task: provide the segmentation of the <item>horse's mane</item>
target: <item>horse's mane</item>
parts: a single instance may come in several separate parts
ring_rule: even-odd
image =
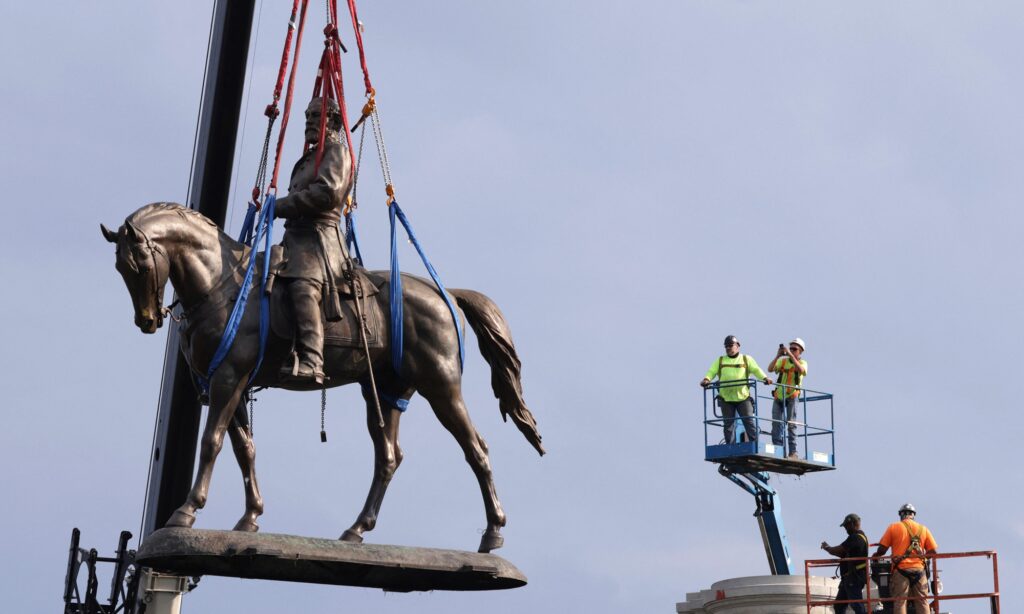
[[[130,222],[135,225],[143,224],[152,216],[158,216],[167,213],[173,213],[178,215],[183,219],[195,222],[203,223],[219,230],[219,227],[211,220],[197,211],[189,208],[177,203],[167,202],[156,202],[143,206],[126,218],[126,222]]]

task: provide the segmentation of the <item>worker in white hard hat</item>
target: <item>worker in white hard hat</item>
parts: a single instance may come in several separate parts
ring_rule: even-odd
[[[913,601],[916,613],[930,613],[927,599],[929,592],[929,583],[927,577],[927,555],[936,553],[937,545],[929,529],[916,521],[916,509],[912,504],[906,503],[899,508],[900,522],[891,524],[879,541],[879,546],[873,556],[877,557],[882,556],[891,548],[893,553],[892,559],[893,565],[890,583],[891,596],[897,600],[893,602],[893,614],[906,614],[907,600]],[[936,577],[932,579],[937,585],[939,581],[936,571]]]
[[[780,343],[776,356],[768,366],[769,372],[778,373],[778,385],[775,389],[772,410],[772,444],[782,447],[783,443],[783,422],[788,428],[788,445],[786,457],[790,459],[800,459],[797,450],[797,427],[795,422],[797,415],[797,403],[804,377],[807,373],[807,361],[802,359],[802,355],[805,350],[805,342],[799,336],[787,344]]]

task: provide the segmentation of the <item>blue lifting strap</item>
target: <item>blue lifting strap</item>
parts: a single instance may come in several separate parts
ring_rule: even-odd
[[[249,203],[249,205],[244,219],[242,228],[238,240],[248,246],[252,246],[252,235],[257,209],[253,203]]]
[[[247,386],[251,384],[263,361],[269,328],[269,299],[266,295],[265,290],[269,271],[273,224],[273,214],[277,196],[271,193],[266,199],[259,215],[259,220],[254,230],[253,223],[256,218],[256,206],[250,202],[239,240],[251,247],[247,269],[220,342],[211,361],[205,377],[200,377],[199,381],[204,393],[208,394],[210,382],[216,370],[224,360],[231,348],[244,314],[256,267],[259,240],[263,239],[264,243],[263,264],[260,283],[259,351],[256,364],[248,379]]]
[[[261,273],[260,292],[259,347],[256,364],[251,372],[246,385],[251,386],[252,382],[262,365],[270,328],[270,304],[269,297],[266,292],[266,285],[268,280],[271,261],[271,254],[274,214],[276,199],[276,194],[271,194],[264,201],[264,218],[261,224],[261,228],[264,240],[263,265]],[[256,244],[252,250],[256,252]],[[253,243],[258,243],[258,239]]]
[[[425,254],[413,231],[409,222],[396,200],[392,199],[389,206],[391,241],[390,321],[391,327],[392,363],[395,373],[400,375],[403,353],[403,318],[402,285],[398,262],[396,218],[400,221],[450,311],[457,334],[460,363],[460,372],[463,367],[464,359],[464,341],[455,306],[445,289],[436,271]]]
[[[345,214],[345,227],[346,245],[350,254],[353,254],[355,260],[360,266],[364,266],[363,260],[361,254],[356,233],[354,213],[350,212]]]
[[[394,396],[382,391],[378,387],[377,394],[378,399],[387,406],[393,407],[404,413],[407,409],[409,405],[409,400]],[[359,382],[364,391],[369,391],[371,388],[369,382]]]

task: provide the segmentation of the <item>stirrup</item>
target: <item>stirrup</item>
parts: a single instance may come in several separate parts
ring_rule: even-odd
[[[280,376],[288,378],[293,378],[297,377],[299,366],[299,358],[297,352],[291,352],[292,363],[290,367],[286,364],[283,364],[280,370]]]
[[[314,382],[318,385],[323,385],[325,380],[325,376],[323,372],[308,362],[304,362],[299,359],[297,354],[293,354],[293,361],[291,369],[283,368],[280,375],[287,380],[294,382],[307,383]],[[302,367],[307,366],[309,368],[303,372]]]

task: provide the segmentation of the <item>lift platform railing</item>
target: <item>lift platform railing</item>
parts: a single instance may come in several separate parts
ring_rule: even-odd
[[[753,379],[712,382],[705,386],[704,399],[705,449],[709,444],[709,427],[716,426],[720,428],[730,421],[736,424],[736,435],[738,440],[743,432],[742,416],[737,415],[733,418],[724,418],[718,410],[717,400],[721,390],[745,386],[749,388],[754,411],[753,418],[760,431],[770,433],[774,424],[779,423],[783,434],[784,457],[793,451],[788,449],[787,425],[785,419],[775,420],[771,417],[771,410],[774,397],[770,390],[766,395],[759,391],[759,382]],[[834,452],[835,448],[834,431],[834,399],[831,393],[813,390],[802,387],[776,383],[769,386],[784,389],[788,394],[796,390],[799,419],[794,421],[798,428],[798,439],[803,441],[803,460],[810,461],[820,460],[809,456],[810,438],[825,437],[829,438],[829,464],[835,465]],[[762,406],[766,408],[763,416],[761,411]]]
[[[878,604],[892,603],[898,600],[907,601],[905,597],[895,598],[888,595],[887,584],[884,590],[878,589],[886,595],[872,594],[872,582],[866,582],[864,598],[859,600],[812,600],[810,578],[812,569],[822,567],[836,567],[840,561],[859,563],[867,563],[875,573],[871,576],[876,578],[879,570],[890,568],[892,556],[877,557],[809,560],[805,561],[805,590],[807,614],[811,614],[813,607],[860,603],[864,604],[869,612],[873,611],[873,605]],[[938,561],[948,559],[985,558],[991,561],[992,575],[992,591],[979,593],[937,594],[930,588],[928,597],[930,614],[940,612],[940,602],[973,599],[985,599],[989,601],[991,614],[1000,614],[1000,594],[998,572],[998,557],[996,551],[974,551],[958,553],[941,553],[925,555],[930,571],[930,579],[938,577]]]

